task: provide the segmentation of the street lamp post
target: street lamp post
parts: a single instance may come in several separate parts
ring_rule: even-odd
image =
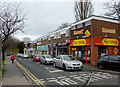
[[[2,64],[2,60],[1,62],[2,58],[2,39],[1,34],[2,36],[1,24],[0,27],[0,71],[2,74],[2,66],[1,68]],[[2,78],[2,76],[0,76],[0,81]]]

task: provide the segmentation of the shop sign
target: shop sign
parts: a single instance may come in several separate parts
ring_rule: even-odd
[[[74,31],[74,35],[84,34],[83,33],[84,29],[80,30]]]
[[[118,49],[115,47],[113,51],[116,55],[118,53]]]
[[[56,46],[56,44],[50,44],[49,43],[48,48],[55,48]]]
[[[81,46],[90,45],[90,39],[79,39],[77,40],[71,40],[70,42],[70,46]]]
[[[88,38],[89,37],[91,33],[90,34],[89,30],[86,30],[85,34]]]
[[[120,46],[119,40],[120,41],[119,39],[115,39],[105,38],[96,38],[95,36],[94,41],[94,45],[100,45],[113,46]]]
[[[119,42],[117,39],[110,39],[104,38],[102,41],[103,45],[107,45],[118,46]]]
[[[40,46],[41,44],[41,42],[39,42],[38,41],[37,46]]]
[[[102,27],[102,32],[107,33],[116,33],[115,29],[109,29]]]
[[[67,45],[67,43],[58,43],[58,46],[63,45]]]

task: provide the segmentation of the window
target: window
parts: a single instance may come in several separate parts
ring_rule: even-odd
[[[105,60],[108,60],[108,56],[103,56],[104,61]]]
[[[77,27],[78,28],[82,28],[84,26],[82,24],[78,24]]]
[[[54,33],[54,39],[56,39],[56,33]]]
[[[71,29],[72,30],[76,29],[76,26],[72,26]]]
[[[52,37],[48,36],[48,40],[51,40],[51,38]]]
[[[67,29],[66,32],[66,37],[70,36],[69,35],[69,29]]]
[[[58,34],[58,38],[61,38],[61,35],[59,31]]]
[[[118,61],[119,60],[117,56],[109,56],[109,60],[116,61]]]
[[[91,21],[87,21],[85,24],[85,26],[87,26],[91,25]]]

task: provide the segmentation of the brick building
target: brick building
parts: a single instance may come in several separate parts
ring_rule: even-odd
[[[100,57],[104,55],[111,55],[109,54],[115,55],[120,54],[120,25],[118,21],[118,20],[113,19],[104,17],[96,16],[92,16],[88,18],[75,23],[71,24],[71,33],[70,50],[70,55],[74,55],[76,57],[81,60],[85,60],[85,61],[87,64],[89,60],[92,65],[97,65],[97,62]]]
[[[54,57],[61,54],[69,54],[69,47],[70,39],[69,35],[70,31],[70,27],[66,27],[68,28],[65,28],[57,30],[50,32],[46,35],[39,38],[38,37],[38,42],[39,46],[37,46],[38,55],[39,54],[48,54],[53,56]]]

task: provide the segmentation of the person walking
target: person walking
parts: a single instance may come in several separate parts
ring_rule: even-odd
[[[14,53],[11,57],[12,65],[14,63],[15,55],[14,57]]]

